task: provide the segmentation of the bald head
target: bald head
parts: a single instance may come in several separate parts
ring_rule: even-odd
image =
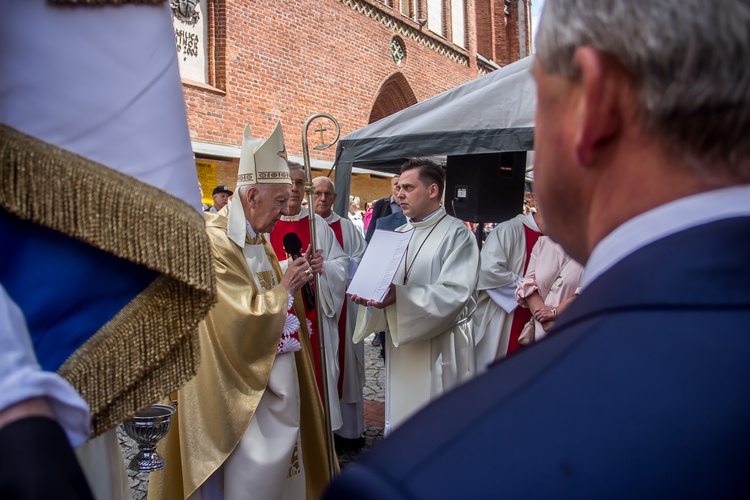
[[[332,208],[336,198],[336,194],[333,181],[326,177],[317,177],[312,180],[314,191],[314,212],[324,218],[331,216]]]

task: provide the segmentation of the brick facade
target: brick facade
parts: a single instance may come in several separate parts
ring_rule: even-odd
[[[465,0],[465,48],[451,43],[451,0],[443,0],[443,37],[433,33],[418,21],[427,18],[427,0],[417,0],[418,12],[411,18],[403,16],[399,0],[320,0],[315,2],[298,0],[207,0],[209,85],[183,80],[191,137],[198,157],[206,156],[195,145],[199,143],[238,148],[245,123],[250,125],[255,136],[268,137],[278,119],[283,123],[287,151],[290,156],[302,157],[301,130],[306,118],[317,112],[329,113],[340,122],[342,136],[411,105],[480,76],[493,68],[477,57],[477,52],[500,66],[519,58],[518,28],[514,11],[520,3],[528,7],[530,0],[513,0],[509,16],[503,13],[503,0]],[[352,181],[352,193],[368,201],[390,193],[388,179],[358,174]],[[237,162],[236,156],[215,154],[213,160],[218,160],[217,183],[234,187]],[[396,36],[406,55],[400,64],[395,63],[390,44]],[[312,160],[332,161],[336,150],[332,148],[321,152],[311,151]],[[309,141],[311,146],[319,144],[319,137],[311,127]],[[212,186],[204,187],[204,192],[210,193]]]

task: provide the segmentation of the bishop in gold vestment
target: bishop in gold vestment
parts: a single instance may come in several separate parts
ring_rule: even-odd
[[[201,363],[196,376],[177,392],[178,409],[170,431],[159,447],[167,465],[163,471],[152,474],[149,495],[151,499],[206,498],[319,498],[329,481],[323,408],[315,384],[309,339],[299,290],[302,280],[289,285],[290,274],[304,280],[311,279],[312,270],[302,257],[291,263],[285,275],[264,235],[286,209],[289,189],[283,182],[274,182],[265,192],[251,183],[240,186],[233,203],[216,214],[206,214],[206,227],[212,247],[217,284],[218,303],[200,327]],[[288,171],[280,167],[273,178],[288,178]],[[294,339],[286,334],[294,330]],[[259,161],[258,174],[263,172]]]

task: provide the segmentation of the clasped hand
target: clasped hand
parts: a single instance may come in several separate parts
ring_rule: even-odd
[[[538,308],[533,314],[534,319],[539,322],[542,326],[544,331],[548,331],[552,326],[556,319],[556,315],[553,311],[552,307],[544,305]]]

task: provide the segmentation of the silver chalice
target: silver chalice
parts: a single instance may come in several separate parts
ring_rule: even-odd
[[[137,443],[139,450],[129,464],[131,470],[139,472],[153,472],[165,468],[165,462],[156,452],[157,442],[165,436],[169,430],[172,416],[175,412],[175,408],[171,406],[162,404],[155,404],[150,407],[138,412],[131,418],[124,421],[123,426],[128,436]]]

